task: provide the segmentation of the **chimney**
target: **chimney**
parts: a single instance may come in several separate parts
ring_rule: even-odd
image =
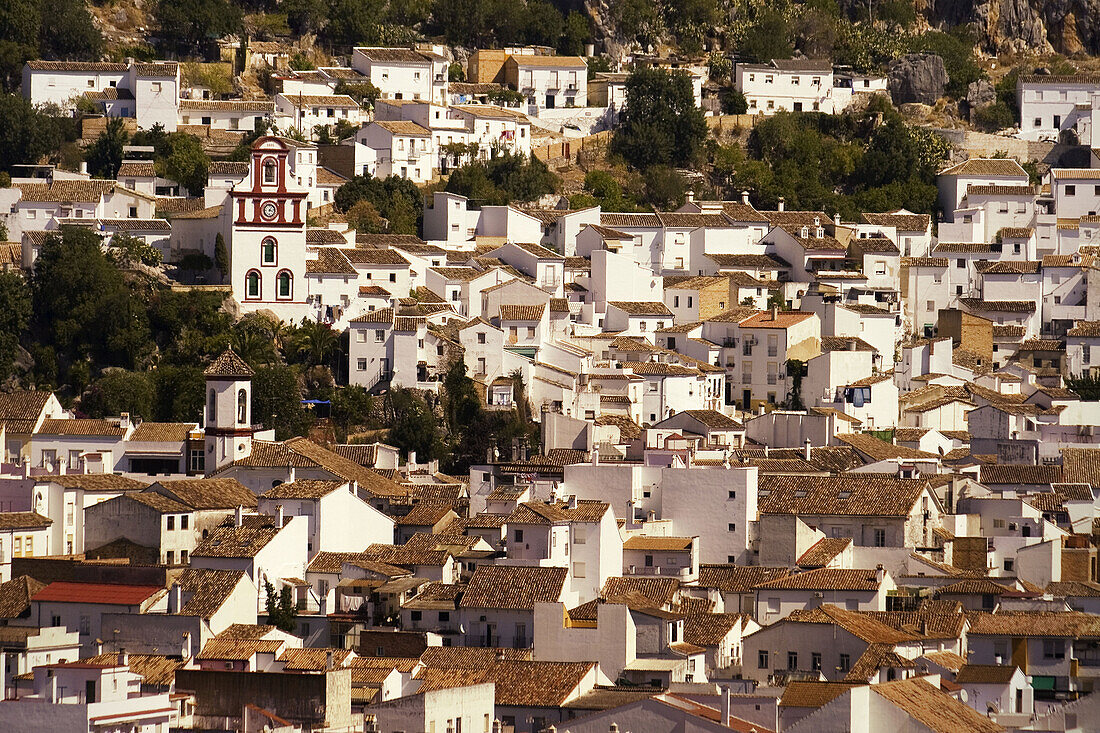
[[[568,508],[572,509],[576,509],[578,504],[577,496],[575,494],[568,496]]]
[[[502,733],[502,722],[498,719],[494,719],[492,726],[492,733]]]
[[[854,338],[847,343],[847,349],[850,351],[856,351],[856,343],[855,338]]]
[[[773,321],[777,321],[778,319],[778,310],[777,306],[773,306],[771,310],[771,320]]]
[[[777,204],[777,211],[781,212],[785,211],[785,197],[779,197]]]
[[[416,462],[417,456],[416,452],[417,451],[413,450],[408,453],[407,467],[407,471],[411,473],[416,470],[417,460]]]
[[[921,634],[926,637],[928,633],[928,626],[927,617],[921,619]]]
[[[649,510],[647,514],[648,521],[651,522],[656,521],[656,514],[655,510]]]
[[[804,442],[804,450],[803,455],[805,460],[810,462],[812,455],[812,445],[811,441],[808,437]]]
[[[188,659],[192,656],[191,645],[191,633],[184,631],[182,637],[183,640],[181,650],[181,656],[184,660]]]
[[[294,466],[290,466],[288,470],[288,483],[293,483],[296,479],[296,470]]]
[[[88,165],[86,161],[82,161],[80,164],[80,173],[84,175],[89,175],[89,170]]]
[[[609,729],[609,733],[619,733],[619,726],[615,723],[614,722],[610,724]]]
[[[884,580],[884,576],[885,572],[882,564],[877,564],[875,571],[875,582],[880,584]]]
[[[240,528],[243,524],[243,505],[238,505],[235,511],[235,526]]]
[[[695,196],[694,191],[689,189],[686,193],[686,203],[693,203]]]
[[[30,461],[29,457],[24,457],[22,460],[22,478],[26,479],[30,478]]]
[[[749,191],[744,189],[741,193],[741,202],[746,205],[750,204],[749,203]]]
[[[764,457],[767,458],[769,457],[770,447],[766,442],[764,445]]]
[[[326,652],[326,665],[325,667],[326,671],[332,670],[334,665],[334,661],[332,649]]]
[[[121,666],[128,666],[129,661],[128,658],[128,654],[124,648],[118,651],[117,655],[118,665]]]
[[[276,508],[276,527],[281,529],[284,525],[285,518],[284,515],[284,509],[282,504],[278,504]]]
[[[0,700],[8,700],[7,689],[7,653],[0,649]]]
[[[839,213],[835,213],[833,219],[834,225],[839,227],[841,224],[841,216]]]
[[[503,649],[498,649],[495,655],[496,661],[501,662],[505,661],[505,657]]]
[[[120,420],[119,424],[121,429],[128,429],[131,423],[130,416],[129,412],[120,412]]]
[[[54,675],[50,675],[47,681],[48,688],[47,689],[47,698],[49,703],[58,703],[58,678]]]
[[[172,586],[171,593],[171,600],[170,609],[172,613],[179,613],[183,604],[182,599],[182,586],[177,582]]]
[[[729,686],[723,686],[721,692],[721,705],[720,709],[721,713],[720,725],[724,726],[728,725],[731,712],[731,691]]]
[[[601,465],[599,463],[600,454],[599,456],[599,446],[593,446],[592,453],[592,465],[595,466]]]
[[[67,474],[67,468],[66,464],[67,462],[65,458],[62,457],[58,459],[58,475],[63,476]]]

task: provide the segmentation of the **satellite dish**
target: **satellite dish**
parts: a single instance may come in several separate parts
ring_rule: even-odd
[[[959,690],[959,700],[964,703],[967,703],[969,695],[965,689]]]

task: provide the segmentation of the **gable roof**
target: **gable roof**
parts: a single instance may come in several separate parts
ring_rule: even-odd
[[[194,509],[200,510],[211,509],[231,509],[241,506],[254,508],[257,504],[256,495],[234,478],[196,478],[159,482],[151,486],[147,491],[166,495]]]
[[[911,717],[935,733],[956,733],[961,730],[973,733],[1001,733],[1005,728],[921,678],[915,678],[871,686],[871,690],[905,712]]]
[[[190,595],[178,612],[183,615],[193,615],[208,619],[221,608],[245,575],[242,571],[186,568],[176,581],[184,593]]]
[[[536,602],[558,602],[563,594],[567,573],[567,568],[488,565],[479,565],[470,579],[467,590],[460,603],[461,608],[485,608],[515,610],[532,610]]]
[[[115,584],[107,583],[88,583],[61,581],[54,581],[36,593],[31,599],[36,602],[84,603],[137,606],[143,603],[154,595],[165,590],[160,586]]]
[[[0,619],[15,619],[29,610],[32,597],[45,588],[46,584],[26,575],[22,575],[0,584]]]
[[[765,589],[804,590],[830,590],[877,591],[882,583],[877,579],[875,570],[837,568],[820,568],[782,577],[759,584],[756,588]]]
[[[1026,179],[1028,174],[1015,159],[1007,159],[971,158],[965,161],[948,167],[940,171],[938,175],[943,176],[951,175],[968,176],[1018,176]]]
[[[275,526],[275,517],[248,515],[243,518],[242,526],[236,526],[234,517],[230,517],[207,536],[191,553],[192,557],[247,558],[254,558],[281,530]]]
[[[792,514],[870,516],[907,516],[927,486],[926,482],[916,479],[902,479],[881,475],[846,474],[841,476],[823,477],[761,475],[759,479],[760,493],[760,513],[765,514]]]

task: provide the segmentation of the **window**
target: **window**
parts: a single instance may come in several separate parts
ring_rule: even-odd
[[[283,299],[288,299],[292,297],[292,276],[287,270],[279,273],[277,280],[277,297]]]
[[[385,341],[385,331],[381,329],[376,329],[374,334],[375,338],[374,339],[376,343],[380,343]]]
[[[514,540],[516,543],[523,542],[523,538],[524,534],[522,529],[516,529],[513,534]]]
[[[189,515],[180,515],[180,530],[187,530],[189,527]]]
[[[728,498],[731,499],[736,499],[736,491],[734,490],[729,490],[728,493]]]
[[[728,523],[728,531],[731,532],[736,532],[736,524],[734,523]]]
[[[1042,118],[1040,117],[1036,117],[1033,121],[1033,126],[1036,127],[1041,127],[1042,123]]]
[[[166,551],[166,564],[170,565],[174,564],[174,555],[175,555],[174,551]]]
[[[412,621],[422,621],[422,612],[418,610],[413,610],[410,615]]]
[[[261,265],[275,265],[277,261],[277,257],[276,240],[270,237],[266,237],[261,244]]]
[[[1065,659],[1065,640],[1048,640],[1043,640],[1043,657],[1046,659]]]
[[[364,358],[358,358],[357,361],[357,371],[366,371],[367,369],[368,360]]]
[[[811,671],[820,671],[822,663],[822,657],[821,653],[817,652],[813,652],[811,655]]]
[[[758,669],[769,669],[769,652],[766,650],[758,650]]]
[[[263,165],[263,182],[266,184],[272,184],[276,183],[277,174],[276,169],[276,164],[274,160],[268,160]]]
[[[847,673],[850,669],[850,654],[839,654],[839,671]]]
[[[249,421],[248,418],[248,398],[246,390],[242,388],[238,390],[237,401],[237,422],[243,425],[247,425]]]
[[[167,530],[172,532],[175,528],[175,517],[172,515],[167,515]]]
[[[794,671],[798,669],[798,653],[790,650],[787,654],[787,669],[790,671]]]
[[[873,530],[873,542],[875,547],[886,547],[886,533],[885,529],[877,528]]]
[[[965,259],[962,258],[958,258],[956,262],[956,266],[958,269],[962,269],[966,267],[966,263]]]
[[[261,283],[260,274],[255,271],[251,271],[246,276],[246,298],[253,299],[259,299],[262,293],[261,288]]]
[[[479,332],[477,335],[477,344],[486,344],[486,334],[483,332]]]
[[[356,343],[366,343],[366,332],[362,330],[356,330],[355,335],[355,339]]]
[[[586,566],[585,562],[578,561],[573,563],[573,576],[576,578],[586,578]]]
[[[1075,196],[1075,185],[1066,185],[1064,190],[1065,196]]]
[[[188,564],[188,550],[180,550],[180,564]]]

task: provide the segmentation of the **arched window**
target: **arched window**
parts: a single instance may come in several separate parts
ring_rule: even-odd
[[[277,278],[277,297],[281,299],[287,299],[292,297],[292,277],[290,272],[285,270],[280,272]]]
[[[249,271],[246,276],[246,298],[253,299],[259,299],[262,295],[260,274],[256,271]]]
[[[263,165],[263,182],[266,184],[275,184],[277,181],[277,167],[275,161],[268,159]]]
[[[271,237],[266,237],[261,244],[261,265],[273,265],[277,264],[277,244],[275,239]]]
[[[208,408],[208,419],[212,424],[216,419],[216,393],[214,389],[209,389]]]
[[[237,412],[238,410],[237,420],[238,424],[248,424],[248,417],[247,413],[248,409],[247,404],[247,395],[246,390],[242,388],[238,391],[237,402]]]

